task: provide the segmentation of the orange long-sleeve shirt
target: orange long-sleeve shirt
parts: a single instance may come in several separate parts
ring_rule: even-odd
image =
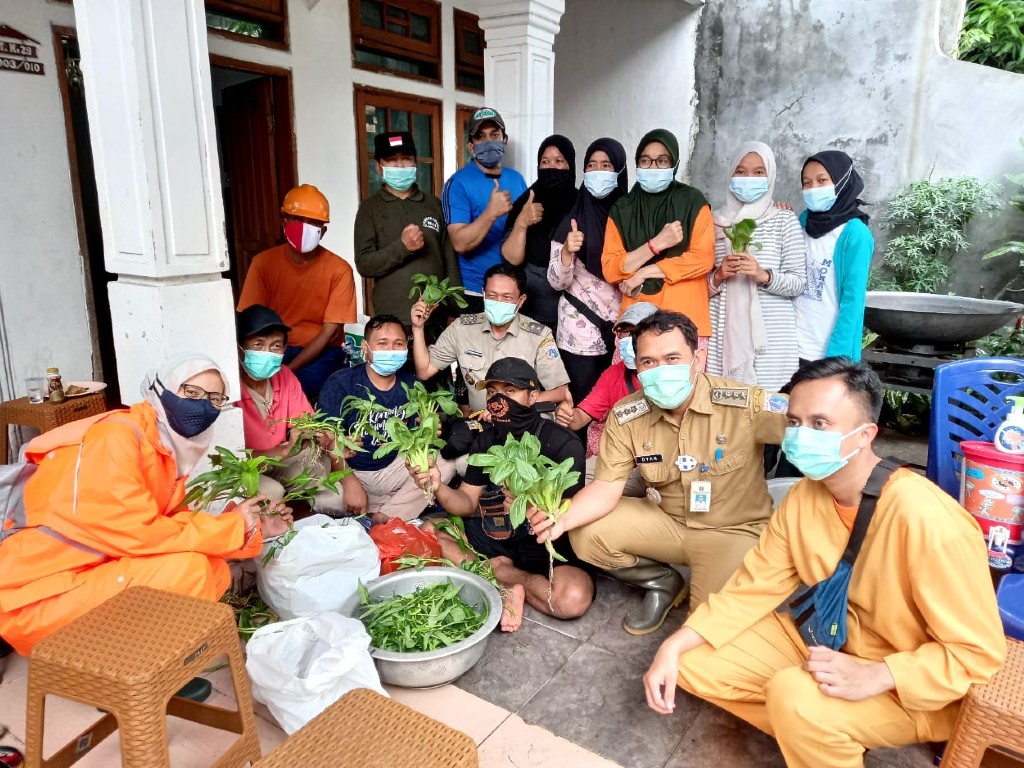
[[[715,237],[713,220],[710,207],[704,205],[695,220],[688,250],[678,256],[663,259],[656,264],[666,276],[662,290],[655,295],[642,294],[635,298],[623,295],[621,308],[623,312],[631,305],[639,301],[651,302],[660,308],[685,313],[696,325],[700,336],[710,336],[712,332],[707,283],[707,276],[715,266]],[[636,273],[625,271],[624,266],[628,254],[621,235],[613,220],[608,218],[601,263],[607,282],[615,284],[631,277]]]

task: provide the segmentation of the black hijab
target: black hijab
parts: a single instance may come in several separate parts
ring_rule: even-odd
[[[870,217],[858,207],[865,204],[859,197],[864,188],[863,180],[854,168],[853,160],[844,152],[836,150],[827,150],[813,155],[806,160],[803,167],[813,161],[820,163],[829,174],[835,187],[837,198],[830,210],[821,212],[807,211],[805,230],[812,238],[819,238],[852,219],[859,218],[866,224]]]
[[[538,167],[546,149],[554,145],[568,162],[569,170],[550,174],[548,169],[538,169],[538,179],[515,202],[506,219],[504,238],[508,237],[518,217],[529,198],[530,192],[534,192],[534,202],[543,205],[543,215],[541,221],[528,228],[526,238],[525,263],[547,268],[550,258],[552,232],[572,206],[576,197],[575,179],[576,155],[572,142],[564,136],[556,134],[548,137],[540,145],[537,157]],[[549,176],[554,176],[554,183],[546,183]]]
[[[611,206],[628,191],[628,177],[626,167],[626,153],[621,143],[614,139],[605,137],[593,141],[587,149],[584,160],[584,169],[595,151],[602,151],[607,154],[615,170],[619,173],[618,186],[602,199],[595,198],[585,186],[581,185],[573,206],[552,234],[551,241],[563,243],[571,229],[571,221],[575,219],[578,229],[585,233],[582,257],[585,268],[594,276],[604,280],[602,257],[606,224]]]

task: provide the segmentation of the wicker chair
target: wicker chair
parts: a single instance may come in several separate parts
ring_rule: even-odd
[[[347,768],[378,768],[382,766],[414,766],[418,768],[478,768],[478,757],[474,742],[466,735],[368,689],[356,689],[343,696],[256,764],[253,768],[335,768],[343,764]]]
[[[158,768],[169,765],[166,717],[171,715],[241,735],[215,764],[219,768],[237,767],[258,760],[261,755],[248,681],[233,613],[228,605],[143,587],[130,587],[34,646],[29,659],[26,745],[26,768],[67,768],[115,730],[120,730],[122,763],[127,768]],[[43,761],[45,698],[48,694],[80,701],[109,713],[50,757]],[[178,689],[210,663],[226,654],[230,666],[237,700],[237,712],[172,696]]]
[[[1008,655],[1004,666],[988,684],[972,686],[964,700],[953,734],[946,747],[940,768],[978,768],[988,748],[1001,747],[1024,754],[1024,643],[1007,637]],[[1008,763],[1001,756],[997,761],[1000,766]],[[990,758],[986,758],[986,765],[996,765]]]

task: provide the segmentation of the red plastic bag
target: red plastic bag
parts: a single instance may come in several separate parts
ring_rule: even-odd
[[[381,576],[398,570],[394,563],[395,559],[408,555],[426,558],[439,558],[441,553],[440,544],[433,532],[428,532],[399,518],[393,518],[386,523],[374,525],[369,532],[371,538],[377,545],[381,563]]]

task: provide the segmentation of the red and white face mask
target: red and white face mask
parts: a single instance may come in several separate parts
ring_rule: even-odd
[[[294,249],[303,254],[311,252],[319,245],[322,234],[322,227],[305,222],[297,221],[289,221],[284,224],[284,233],[287,241]]]

